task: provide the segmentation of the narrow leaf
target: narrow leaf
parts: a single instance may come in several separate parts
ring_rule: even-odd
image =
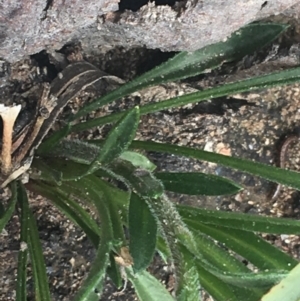
[[[125,160],[131,162],[132,165],[138,168],[150,171],[151,172],[155,170],[156,169],[156,165],[151,162],[147,157],[139,153],[131,151],[125,151],[120,155],[120,159]]]
[[[215,98],[244,92],[270,88],[276,86],[292,84],[300,81],[300,67],[291,69],[251,78],[210,88],[205,90],[185,95],[154,103],[150,103],[145,105],[140,108],[140,114],[143,115],[156,112],[167,109],[174,108]],[[127,113],[127,111],[123,111],[94,119],[71,126],[71,132],[78,132],[109,123],[116,122]]]
[[[37,183],[31,182],[26,185],[28,189],[45,197],[49,200],[71,220],[75,224],[79,226],[85,233],[94,245],[96,248],[99,243],[100,229],[96,222],[87,211],[80,206],[77,201],[75,201],[70,197],[68,195],[71,190],[70,187],[61,186],[60,189],[52,187],[46,184],[41,182]],[[63,189],[69,192],[64,194]]]
[[[114,241],[119,243],[122,247],[126,242],[124,234],[122,216],[119,212],[117,205],[116,198],[115,189],[107,184],[106,182],[96,177],[94,177],[89,181],[93,181],[94,186],[94,190],[98,192],[99,196],[102,192],[103,193],[103,197],[108,208],[111,220],[113,233]]]
[[[130,238],[129,249],[134,263],[133,268],[136,273],[142,270],[146,269],[152,260],[155,251],[157,230],[157,223],[145,201],[137,196],[135,193],[131,195],[129,210],[129,230]]]
[[[54,157],[65,158],[81,164],[91,164],[91,162],[95,160],[101,151],[100,147],[90,143],[84,142],[80,140],[74,139],[64,139],[53,148],[43,152],[43,156],[50,157]]]
[[[123,285],[123,280],[121,276],[120,270],[120,266],[116,263],[113,253],[111,253],[110,256],[110,262],[108,267],[107,268],[107,273],[109,277],[113,282],[117,289],[121,289]]]
[[[94,144],[90,143],[90,141],[84,142],[80,140],[72,139],[63,139],[61,142],[47,152],[43,150],[43,157],[58,157],[68,159],[73,161],[77,163],[86,164],[88,165],[92,163],[100,152],[104,141],[102,143],[101,147]],[[151,171],[153,171],[156,167],[147,157],[139,153],[132,151],[125,151],[120,155],[120,159],[125,160],[130,162],[133,166]],[[39,166],[39,162],[33,166],[37,169]],[[37,160],[35,158],[34,162]]]
[[[204,234],[199,231],[193,231],[194,233],[195,242],[199,251],[200,251],[204,259],[218,269],[227,272],[243,272],[245,273],[250,271],[244,264],[229,253],[227,249],[220,245],[220,243],[216,243],[212,238]],[[200,254],[194,254],[196,256]]]
[[[194,52],[182,52],[177,55],[166,62],[130,82],[116,90],[95,101],[81,109],[78,113],[73,116],[72,121],[115,100],[146,87],[161,84],[165,82],[178,80],[197,75],[202,73],[209,69],[215,68],[224,62],[240,59],[246,55],[251,53],[269,43],[285,30],[288,26],[280,24],[250,24],[240,29],[227,38],[226,41],[207,46]]]
[[[142,271],[136,274],[134,274],[131,268],[126,268],[128,278],[133,285],[136,293],[141,301],[156,301],[160,300],[169,301],[175,301],[173,298],[163,285],[153,276],[146,271]]]
[[[161,180],[166,190],[178,193],[190,195],[219,195],[234,194],[241,190],[242,188],[233,182],[225,178],[213,175],[203,174],[205,173],[189,172],[184,173],[182,172],[159,172],[155,174],[156,178]]]
[[[51,169],[55,171],[59,171],[61,175],[60,179],[60,183],[67,181],[76,181],[80,179],[88,174],[88,165],[84,164],[77,163],[67,159],[53,158],[48,158],[45,160],[48,166],[51,166]],[[40,180],[52,183],[54,182],[52,176],[48,174],[48,172],[44,169],[37,173],[31,173],[31,178],[36,180]],[[39,163],[38,159],[33,159],[33,167],[39,170]]]
[[[84,232],[91,241],[96,248],[99,246],[100,236],[100,229],[96,223],[88,213],[75,201],[69,196],[69,192],[72,191],[78,197],[82,200],[89,201],[86,199],[86,195],[83,189],[79,186],[80,190],[75,190],[75,187],[65,183],[58,189],[54,189],[53,187],[48,185],[41,182],[37,184],[31,181],[27,186],[30,190],[40,194],[52,201],[54,205],[58,207],[71,221],[79,226]],[[116,265],[111,253],[110,258],[110,265],[107,269],[107,272],[110,278],[114,281],[115,285],[119,288],[122,284],[119,270]],[[120,201],[120,205],[119,208],[124,209],[124,205],[126,208],[126,203],[128,203],[128,198],[127,193],[111,187],[116,198],[116,200]],[[126,215],[122,214],[123,218]],[[78,186],[76,182],[74,184]],[[81,195],[82,192],[85,195]]]
[[[159,232],[160,236],[157,236],[156,248],[160,256],[165,263],[168,263],[168,259],[171,258],[171,253],[169,247],[167,243],[161,235]]]
[[[31,167],[34,167],[37,171],[38,169],[38,173],[31,173],[31,178],[35,178],[42,179],[48,182],[52,182],[58,185],[61,185],[62,179],[62,172],[59,170],[54,168],[48,164],[46,162],[44,159],[36,158],[34,158]]]
[[[39,238],[37,226],[34,218],[29,208],[28,200],[26,192],[23,185],[20,184],[18,191],[19,202],[22,203],[24,213],[28,213],[26,217],[28,225],[28,234],[29,238],[28,243],[28,248],[30,256],[33,275],[34,283],[35,299],[41,301],[51,301],[50,294],[48,283],[49,283],[46,273],[46,268],[44,259],[42,251],[42,247]]]
[[[131,194],[131,192],[129,191],[125,191],[117,188],[111,184],[106,182],[106,185],[110,186],[111,193],[114,195],[114,203],[118,206],[119,214],[124,224],[128,224],[128,210]]]
[[[176,210],[174,205],[163,192],[163,187],[159,181],[152,174],[147,171],[141,170],[136,170],[128,163],[126,167],[123,162],[122,166],[118,163],[114,168],[110,166],[116,174],[119,174],[126,179],[131,187],[133,187],[136,193],[146,201],[153,215],[157,221],[161,232],[167,244],[171,254],[171,259],[175,267],[175,278],[178,283],[182,283],[182,279],[184,272],[184,263],[180,252],[178,243],[181,242],[190,250],[195,254],[197,252],[193,236],[184,223]]]
[[[261,280],[253,279],[253,273],[245,266],[234,257],[218,243],[217,245],[210,240],[205,236],[199,232],[193,231],[197,249],[198,249],[198,253],[194,253],[195,259],[195,264],[199,272],[200,282],[203,287],[211,294],[216,297],[216,300],[223,300],[224,297],[220,298],[220,295],[226,296],[227,293],[236,296],[231,300],[242,300],[237,296],[241,296],[246,300],[257,300],[263,293],[262,289],[253,288]],[[238,278],[244,277],[246,278],[242,281]],[[260,275],[263,279],[266,275]],[[246,289],[248,286],[251,290]],[[268,282],[267,285],[271,283]]]
[[[287,270],[281,270],[252,273],[246,272],[247,273],[241,272],[233,272],[225,271],[218,269],[207,261],[197,250],[197,245],[196,248],[196,253],[192,248],[188,247],[191,251],[197,258],[200,264],[208,271],[215,276],[222,280],[226,283],[243,288],[267,288],[269,287],[287,275]]]
[[[180,245],[180,250],[183,256],[184,267],[182,272],[183,274],[181,278],[181,283],[178,284],[178,293],[177,300],[180,301],[194,301],[201,300],[200,293],[200,287],[199,276],[197,270],[195,266],[194,257],[184,246]]]
[[[116,174],[121,176],[128,181],[133,188],[141,195],[148,197],[152,197],[156,198],[162,195],[164,191],[164,188],[160,181],[155,178],[152,173],[146,170],[135,168],[129,161],[116,160],[108,167]]]
[[[229,284],[243,288],[256,289],[256,288],[265,289],[275,284],[286,277],[288,273],[287,271],[262,272],[252,273],[235,273],[237,274],[231,273],[220,273],[211,269],[207,270],[220,279]]]
[[[105,140],[103,144],[102,148],[96,159],[92,163],[89,168],[89,172],[92,173],[99,168],[99,165],[106,164],[111,162],[118,157],[126,150],[134,138],[136,134],[137,127],[139,122],[139,109],[140,108],[136,107],[129,111],[115,126],[110,132],[108,136]]]
[[[150,141],[147,142],[143,141],[134,141],[130,147],[138,149],[143,149],[149,151],[153,151],[169,153],[183,156],[211,162],[236,169],[245,172],[262,177],[269,180],[290,186],[299,190],[300,190],[300,173],[298,172],[282,169],[268,165],[244,159],[230,157],[205,151],[182,146],[167,144],[158,143]]]
[[[196,207],[180,205],[177,205],[177,208],[180,214],[186,222],[190,221],[193,222],[200,222],[206,224],[210,224],[218,226],[227,227],[246,231],[255,232],[269,233],[276,234],[300,234],[300,221],[292,219],[271,217],[247,214],[240,213],[234,212],[227,212],[216,210],[208,210]]]
[[[68,123],[67,126],[66,126],[60,131],[55,132],[55,134],[44,140],[42,144],[38,147],[37,154],[41,155],[42,154],[47,153],[52,149],[58,145],[60,141],[68,135],[70,131],[71,126]]]
[[[87,194],[91,201],[93,201],[98,212],[101,222],[101,241],[98,248],[96,257],[94,261],[90,271],[88,275],[76,296],[74,301],[98,301],[103,289],[103,283],[105,275],[106,270],[109,264],[109,255],[113,248],[113,234],[112,223],[109,210],[104,198],[104,194],[100,192],[95,190],[96,185],[92,177],[82,179],[82,180],[77,183],[80,188],[81,186]]]
[[[249,261],[260,269],[263,270],[284,270],[288,271],[296,265],[297,261],[290,256],[270,244],[253,233],[244,231],[242,230],[225,228],[218,226],[210,226],[199,223],[196,225],[186,221],[187,224],[190,230],[195,233],[196,229],[196,236],[199,231],[208,235],[219,242],[224,244],[225,247],[230,249]]]
[[[210,273],[200,265],[198,261],[196,261],[195,264],[197,268],[199,275],[200,282],[203,287],[215,300],[220,301],[242,301],[240,300],[247,301],[258,301],[260,297],[263,293],[256,290],[237,287],[226,283],[222,280]]]
[[[150,198],[144,197],[151,211],[159,223],[161,233],[162,233],[164,238],[168,245],[171,255],[171,259],[174,265],[175,269],[174,273],[176,281],[178,284],[178,288],[176,285],[176,294],[180,293],[181,287],[180,286],[184,281],[185,265],[181,251],[179,243],[181,243],[186,246],[189,251],[194,254],[199,254],[193,235],[182,220],[175,208],[174,204],[169,200],[165,194],[161,196],[156,198]]]
[[[92,267],[88,275],[74,299],[76,301],[97,301],[100,299],[103,289],[103,283],[105,275],[106,270],[109,264],[109,255],[112,249],[112,242],[104,239],[101,243],[97,251],[96,257],[93,262]]]

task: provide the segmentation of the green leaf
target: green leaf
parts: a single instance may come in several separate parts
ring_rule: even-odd
[[[121,276],[120,270],[120,266],[116,263],[113,253],[111,253],[110,256],[110,262],[108,267],[107,268],[107,273],[109,276],[109,277],[113,282],[117,289],[118,289],[122,288],[123,284],[123,280]]]
[[[31,167],[32,167],[38,170],[38,173],[35,174],[33,171],[31,174],[31,178],[35,178],[42,179],[48,182],[52,182],[58,185],[61,185],[62,181],[62,172],[59,170],[54,168],[48,164],[47,164],[45,160],[40,158],[34,158]]]
[[[287,271],[285,270],[267,271],[254,273],[244,272],[231,272],[227,270],[221,269],[221,270],[217,268],[206,260],[204,256],[200,253],[201,251],[197,245],[194,249],[190,247],[190,243],[186,240],[186,244],[189,248],[190,252],[194,254],[197,258],[197,260],[206,270],[226,283],[243,288],[267,288],[269,287],[287,275]],[[262,249],[257,250],[265,256],[266,258],[266,255]],[[243,240],[245,245],[245,235],[238,243]],[[251,251],[257,249],[257,246],[251,248]],[[218,237],[213,237],[219,241]],[[273,262],[277,262],[273,258]],[[272,260],[269,260],[270,263]],[[250,242],[253,243],[253,241]],[[237,253],[240,254],[240,252]]]
[[[129,111],[115,126],[110,132],[108,136],[105,140],[103,144],[102,148],[96,159],[92,163],[89,168],[89,172],[92,173],[99,168],[99,165],[106,164],[111,162],[122,154],[128,147],[134,138],[136,134],[137,127],[139,122],[139,109],[140,108],[136,107]]]
[[[45,197],[49,200],[75,224],[79,226],[84,232],[94,245],[96,248],[99,244],[100,230],[96,222],[86,210],[82,208],[80,204],[69,196],[69,193],[74,191],[73,187],[63,185],[59,188],[50,186],[47,184],[41,182],[35,183],[36,182],[31,182],[26,185],[28,189]],[[80,195],[77,191],[77,196]],[[62,191],[65,190],[66,192]]]
[[[255,288],[265,289],[275,284],[284,278],[289,273],[286,271],[272,271],[268,272],[246,273],[235,273],[237,274],[231,273],[220,273],[216,270],[210,268],[209,271],[220,279],[229,284],[243,288],[257,289]]]
[[[246,55],[252,53],[257,49],[269,43],[285,30],[289,26],[280,24],[250,24],[240,29],[227,38],[225,42],[220,42],[203,48],[194,52],[181,52],[166,62],[130,82],[116,90],[87,105],[74,115],[72,121],[115,100],[146,87],[161,84],[165,82],[178,80],[197,75],[202,73],[209,69],[215,68],[225,62],[240,59]]]
[[[72,200],[69,194],[70,191],[82,200],[91,202],[91,200],[87,200],[85,192],[80,186],[78,191],[75,189],[77,184],[75,181],[73,187],[69,182],[65,183],[58,189],[41,182],[37,183],[31,182],[25,186],[32,191],[41,195],[47,198],[69,218],[73,223],[78,225],[84,232],[96,248],[98,247],[100,239],[100,229],[94,219],[79,205],[77,201]],[[122,283],[119,270],[116,266],[115,261],[111,253],[110,258],[110,266],[106,269],[109,276],[114,282],[117,287],[120,288]],[[129,199],[128,193],[110,186],[110,187],[115,197],[115,201],[119,201],[119,206],[123,211],[126,210]],[[121,213],[122,218],[124,218],[126,214]],[[85,195],[81,195],[82,192]]]
[[[109,257],[110,253],[113,249],[114,240],[112,223],[110,213],[105,197],[105,193],[98,190],[95,181],[93,181],[94,177],[87,177],[77,182],[78,187],[80,187],[87,193],[86,197],[93,201],[98,212],[100,218],[101,224],[101,241],[98,248],[96,256],[89,273],[76,296],[74,301],[98,301],[103,289],[103,283],[105,275],[106,270],[109,264]]]
[[[216,210],[208,210],[196,207],[180,205],[176,205],[178,210],[183,219],[187,222],[200,222],[206,224],[210,224],[218,226],[226,227],[248,231],[253,232],[257,232],[277,234],[300,234],[300,221],[286,218],[279,218],[255,215],[232,212],[227,212]]]
[[[259,299],[262,294],[258,290],[242,288],[231,285],[226,283],[210,273],[199,264],[199,261],[195,261],[195,265],[197,268],[199,275],[200,282],[203,288],[217,301],[242,301],[240,300],[247,301],[255,301],[259,300]]]
[[[138,193],[143,196],[156,198],[162,195],[164,191],[164,188],[160,181],[155,178],[152,173],[146,170],[135,168],[130,162],[126,161],[119,160],[115,160],[109,167],[114,173],[124,178]]]
[[[39,155],[47,153],[58,145],[60,141],[68,135],[70,131],[72,125],[68,124],[60,131],[55,132],[55,134],[44,140],[42,144],[38,147],[37,154],[39,154]]]
[[[48,283],[49,283],[46,273],[46,268],[44,259],[42,251],[42,247],[39,238],[37,226],[34,218],[29,208],[28,200],[27,195],[25,189],[23,185],[19,184],[18,193],[18,199],[19,203],[22,203],[22,207],[24,211],[24,214],[28,214],[23,219],[27,219],[28,227],[28,231],[27,235],[29,236],[28,243],[28,248],[30,256],[34,283],[35,299],[41,301],[51,301],[50,294]]]
[[[205,90],[158,102],[146,104],[140,108],[140,114],[143,115],[156,112],[167,109],[174,108],[211,99],[234,94],[251,91],[270,88],[276,86],[292,84],[300,81],[300,67],[291,69],[251,78],[206,89]],[[106,116],[92,119],[88,121],[76,124],[71,127],[71,132],[78,132],[109,123],[116,122],[128,112],[124,111],[122,112],[114,113]]]
[[[52,157],[62,157],[73,161],[79,163],[88,165],[92,163],[100,152],[104,141],[102,143],[101,147],[91,143],[89,141],[85,142],[78,140],[74,139],[70,140],[68,139],[64,139],[55,147],[48,153],[43,153],[43,156]],[[120,155],[120,159],[128,161],[134,166],[151,171],[153,171],[156,167],[147,157],[139,153],[131,151],[125,151]],[[38,163],[36,167],[38,168]]]
[[[165,194],[161,196],[156,198],[150,198],[144,197],[152,213],[159,223],[160,231],[165,240],[166,241],[171,254],[171,260],[175,267],[174,271],[175,279],[179,284],[184,282],[183,276],[184,278],[185,265],[182,254],[180,251],[180,247],[179,242],[186,246],[188,250],[194,254],[199,254],[196,246],[194,237],[185,224],[182,220],[175,208],[174,204],[169,200]],[[176,290],[176,295],[181,292]],[[180,290],[180,285],[177,289]]]
[[[141,301],[156,301],[160,300],[169,301],[176,301],[171,296],[164,286],[153,276],[146,271],[145,270],[135,274],[131,268],[126,268],[128,278],[133,285],[136,293]]]
[[[111,222],[108,209],[105,204],[106,202],[103,192],[95,191],[94,182],[86,179],[85,182],[81,181],[76,182],[77,188],[81,190],[82,194],[78,194],[85,199],[89,198],[89,202],[94,202],[100,217],[102,228],[96,231],[92,228],[96,225],[83,209],[73,201],[67,198],[61,192],[50,189],[47,190],[45,186],[39,189],[42,184],[42,182],[35,186],[32,184],[29,185],[30,189],[34,191],[40,191],[42,195],[45,195],[51,199],[63,212],[80,226],[85,232],[94,244],[99,240],[98,233],[100,233],[102,239],[99,246],[94,263],[87,278],[75,298],[76,301],[81,301],[85,300],[94,301],[98,300],[103,288],[102,286],[106,270],[109,263],[109,254],[113,247],[113,234]],[[68,191],[68,186],[66,188]]]
[[[211,239],[199,231],[194,231],[194,237],[197,248],[203,257],[204,261],[200,258],[194,260],[198,270],[201,284],[206,291],[207,291],[218,300],[229,300],[224,297],[229,298],[230,295],[233,301],[234,300],[240,301],[241,299],[236,296],[253,296],[246,300],[258,300],[263,292],[251,291],[231,285],[213,275],[209,270],[211,266],[226,274],[229,272],[234,273],[250,273],[251,271],[241,262],[229,253],[227,249],[220,245],[220,243],[217,244]],[[199,253],[195,254],[195,256],[199,257]],[[211,265],[207,265],[208,262]],[[256,299],[252,297],[256,296]]]
[[[182,257],[183,263],[184,263],[182,272],[181,283],[178,283],[178,293],[177,300],[180,301],[194,301],[201,300],[200,295],[200,289],[199,276],[197,270],[195,266],[194,257],[184,246],[180,245],[180,250],[183,256]]]
[[[112,226],[114,241],[116,241],[122,245],[124,245],[126,240],[124,235],[123,226],[122,215],[119,213],[116,201],[116,198],[115,189],[107,184],[106,182],[96,177],[90,178],[91,179],[89,180],[94,182],[93,183],[95,192],[96,190],[99,194],[103,193],[103,198],[105,199],[105,203],[107,206],[109,210]]]
[[[131,148],[143,149],[147,151],[153,151],[169,153],[211,162],[236,169],[245,172],[258,176],[262,177],[271,181],[277,182],[282,184],[287,185],[300,190],[300,173],[293,171],[287,170],[248,160],[226,156],[205,151],[182,146],[167,144],[158,143],[150,141],[147,142],[143,141],[133,141]]]
[[[250,285],[247,282],[252,275],[251,271],[235,258],[226,250],[221,248],[215,244],[214,244],[198,232],[194,232],[194,236],[198,249],[203,254],[204,260],[195,254],[197,257],[194,261],[198,271],[201,285],[204,289],[218,301],[237,300],[235,301],[245,300],[257,301],[264,291],[253,287],[253,281],[256,285],[255,279],[251,281],[250,290],[245,288]],[[246,281],[239,283],[239,277],[248,277]],[[240,286],[236,286],[237,283]]]
[[[157,230],[157,223],[145,201],[137,196],[135,193],[131,195],[129,210],[129,230],[130,238],[129,249],[134,263],[133,268],[136,273],[142,270],[146,269],[152,260],[155,251]]]
[[[24,195],[25,191],[20,188],[18,190],[19,194],[18,198],[20,210],[20,221],[21,225],[20,242],[20,249],[18,255],[18,264],[17,279],[16,300],[19,301],[27,300],[27,292],[26,287],[27,271],[28,249],[29,240],[28,233],[28,220],[29,208],[27,203],[22,201],[25,199],[26,201],[26,195]]]
[[[96,257],[93,262],[92,267],[88,275],[74,299],[76,301],[97,301],[99,300],[103,290],[103,283],[105,275],[106,270],[109,264],[109,255],[111,251],[113,246],[112,241],[108,241],[103,239],[97,251]]]
[[[111,190],[113,191],[114,198],[114,202],[117,204],[119,211],[120,216],[121,215],[122,219],[124,222],[124,224],[127,224],[128,212],[129,203],[131,192],[129,191],[125,191],[117,188],[111,184],[110,183],[106,183],[106,185],[109,185]],[[64,182],[61,188],[64,188],[65,193],[69,193],[71,192],[83,199],[89,202],[90,202],[84,195],[84,191],[78,187],[77,182],[78,181],[71,181],[69,182]]]
[[[128,147],[134,138],[139,121],[139,108],[137,107],[128,112],[115,126],[110,132],[108,136],[100,148],[92,144],[83,142],[79,140],[63,140],[54,148],[50,152],[45,154],[48,157],[63,157],[78,163],[91,165],[89,167],[76,165],[73,165],[73,171],[70,175],[66,177],[66,168],[72,168],[72,164],[65,163],[65,168],[57,168],[64,172],[63,179],[66,180],[78,180],[83,177],[95,172],[97,170],[103,165],[109,163],[121,155]],[[43,173],[42,173],[40,179],[48,180]],[[35,160],[34,166],[39,170],[39,165]],[[145,164],[145,159],[143,163]],[[140,160],[141,162],[141,155]]]
[[[288,275],[288,276],[275,286],[265,295],[262,297],[261,301],[299,301],[300,299],[300,289],[299,285],[300,271],[300,264],[298,264]]]
[[[195,261],[195,265],[197,268],[198,273],[201,285],[216,301],[241,301],[235,297],[237,296],[235,295],[233,290],[224,282],[213,275],[206,270],[200,265],[196,262]],[[255,299],[255,301],[259,300]]]
[[[115,173],[120,175],[128,181],[129,186],[133,187],[136,193],[146,201],[153,215],[159,224],[162,235],[166,241],[169,249],[171,252],[171,258],[175,268],[175,277],[179,280],[182,275],[183,265],[184,265],[178,244],[179,240],[189,248],[195,248],[193,237],[181,219],[172,202],[168,200],[167,196],[163,192],[163,187],[157,179],[152,174],[147,171],[141,170],[137,170],[128,162],[119,162],[114,167],[110,166]]]
[[[204,265],[205,269],[218,278],[223,281],[227,284],[238,287],[244,289],[256,290],[258,289],[262,292],[269,288],[273,285],[287,276],[288,272],[286,271],[277,271],[250,273],[233,273],[221,272],[208,265]],[[203,263],[200,264],[203,265]]]
[[[61,175],[60,182],[60,186],[63,182],[70,181],[76,181],[88,175],[88,168],[87,164],[83,164],[77,163],[67,159],[55,158],[50,158],[43,159],[47,162],[47,166],[51,166],[51,170],[58,171]],[[50,176],[44,168],[43,171],[35,173],[31,173],[31,179],[44,181],[49,182],[53,184],[56,183],[53,179],[51,175]],[[94,173],[99,177],[106,177],[114,179],[115,177],[109,169],[103,166]],[[33,167],[39,171],[39,162],[37,159],[33,159]]]
[[[159,232],[160,236],[157,236],[157,240],[156,245],[157,250],[162,260],[166,263],[168,263],[168,259],[171,258],[171,253],[168,245],[166,241],[161,235]]]
[[[276,269],[281,270],[289,270],[297,264],[297,261],[291,257],[270,244],[253,233],[240,230],[217,226],[207,225],[199,223],[196,224],[185,221],[191,231],[197,235],[198,231],[199,231],[208,235],[219,242],[225,244],[223,246],[232,250],[249,261],[260,269],[263,270],[272,270]]]
[[[141,169],[147,170],[151,172],[155,170],[156,169],[156,165],[151,162],[147,157],[139,153],[131,151],[125,151],[120,155],[120,159],[128,161],[134,166]]]
[[[106,182],[106,185],[110,186],[110,190],[114,197],[114,203],[118,206],[119,214],[124,224],[128,224],[128,211],[131,194],[131,192],[122,190],[115,187],[111,184]]]
[[[67,181],[76,181],[87,175],[88,171],[88,166],[85,164],[81,164],[71,161],[67,159],[53,158],[48,158],[44,161],[46,161],[48,166],[51,166],[51,170],[58,171],[62,174],[60,179],[61,183]],[[51,175],[50,176],[44,168],[43,171],[36,173],[32,173],[31,176],[32,179],[45,181],[49,182],[53,184],[53,179]],[[33,167],[39,170],[39,162],[36,158],[33,161]]]
[[[178,193],[190,195],[219,195],[234,194],[241,190],[242,188],[233,182],[227,179],[218,176],[201,173],[193,172],[159,172],[155,174],[156,178],[161,180],[166,190]]]
[[[1,217],[0,218],[0,234],[10,219],[15,209],[15,207],[17,200],[17,189],[16,182],[12,182],[10,185],[12,193],[8,207],[6,211],[2,213]]]
[[[227,249],[220,245],[220,243],[216,244],[212,238],[199,231],[194,231],[196,230],[191,229],[194,234],[194,239],[198,249],[205,260],[211,264],[216,268],[228,272],[243,272],[245,273],[250,271],[244,264],[229,253]],[[195,254],[193,255],[197,256],[200,254]]]
[[[80,140],[74,139],[64,139],[47,153],[43,153],[43,157],[56,157],[68,159],[81,164],[85,164],[89,165],[96,159],[98,155],[101,151],[100,147],[90,143],[84,142]],[[38,169],[38,163],[36,167]]]

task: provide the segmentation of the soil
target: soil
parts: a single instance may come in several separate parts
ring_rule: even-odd
[[[136,139],[157,141],[189,146],[232,156],[251,159],[263,163],[274,164],[277,148],[286,134],[299,131],[300,118],[298,113],[300,84],[236,95],[229,98],[216,99],[202,104],[160,112],[142,117]],[[87,273],[95,255],[95,250],[84,234],[46,200],[39,196],[30,194],[30,204],[36,219],[44,253],[51,292],[53,300],[71,300],[78,289]],[[149,153],[151,160],[157,165],[159,170],[178,171],[201,171],[231,178],[244,187],[243,191],[236,195],[224,197],[192,197],[172,194],[168,195],[174,202],[212,209],[244,212],[250,214],[262,214],[270,216],[300,218],[300,202],[299,193],[284,187],[276,201],[271,201],[266,198],[272,184],[257,178],[213,164],[164,154]],[[171,83],[144,90],[110,105],[88,118],[108,112],[121,110],[125,107],[164,99],[191,92],[254,74],[277,70],[291,66],[299,65],[299,46],[293,43],[292,37],[296,40],[300,37],[292,35],[300,30],[294,30],[263,51],[234,64],[227,65],[211,73],[178,83]],[[0,69],[0,103],[15,102],[19,101],[28,109],[34,106],[21,94],[41,82],[53,80],[61,68],[59,64],[53,64],[53,55],[43,52],[12,65],[3,63]],[[95,57],[83,57],[105,72],[119,77],[127,81],[159,64],[175,54],[138,48],[127,50],[119,47]],[[19,247],[19,219],[16,213],[0,236],[0,300],[15,300],[15,281],[17,257]],[[300,242],[298,236],[286,235],[277,236],[263,235],[268,241],[299,259]],[[171,268],[156,255],[149,270],[172,291],[174,284]],[[138,300],[130,284],[121,295],[108,278],[101,300]],[[287,167],[296,170],[300,169],[298,156],[300,143],[296,142],[288,153]],[[86,94],[71,105],[65,110],[56,126],[63,124],[63,116],[77,109],[82,102],[94,97]],[[83,134],[90,138],[99,138],[105,136],[110,127],[104,126]],[[1,203],[6,204],[9,193],[5,188],[1,195]],[[31,277],[27,288],[32,289]],[[27,300],[34,300],[34,296],[30,295]],[[68,55],[67,50],[62,50],[63,55]],[[203,292],[207,300],[213,300]]]

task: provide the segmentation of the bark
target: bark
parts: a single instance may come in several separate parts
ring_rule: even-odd
[[[299,1],[293,0],[274,0],[270,1],[256,0],[229,0],[225,1],[217,0],[198,0],[177,1],[174,6],[162,5],[156,6],[154,2],[150,2],[135,12],[128,10],[118,12],[118,0],[11,0],[0,2],[0,58],[12,62],[18,61],[28,55],[39,52],[44,49],[51,51],[60,49],[64,44],[80,40],[84,51],[88,54],[96,54],[100,49],[113,47],[117,45],[122,45],[127,48],[144,45],[152,49],[158,48],[164,51],[180,51],[184,50],[191,51],[224,39],[239,28],[251,22],[284,12],[298,16],[299,6]]]

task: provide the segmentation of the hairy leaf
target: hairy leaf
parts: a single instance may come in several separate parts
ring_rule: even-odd
[[[206,234],[221,243],[226,247],[232,250],[249,261],[260,269],[263,270],[275,270],[275,269],[288,271],[296,265],[297,261],[290,256],[286,254],[254,234],[254,233],[243,231],[244,230],[233,229],[217,226],[212,226],[201,224],[194,225],[190,223],[186,223],[191,231],[198,233],[199,231]]]
[[[129,279],[133,285],[138,296],[140,301],[156,301],[160,300],[169,301],[175,301],[168,291],[166,289],[156,278],[146,271],[142,271],[136,274],[133,273],[132,269],[128,268],[126,270]]]
[[[244,92],[270,88],[276,86],[292,84],[300,81],[300,67],[287,70],[281,71],[265,75],[253,77],[251,78],[206,89],[205,90],[158,102],[146,104],[140,108],[140,114],[143,115],[156,112],[167,109],[174,108],[207,100],[220,97]],[[71,128],[71,132],[78,132],[109,123],[116,122],[125,115],[128,111],[115,113],[103,117],[95,118],[91,120],[73,125]]]
[[[109,208],[108,208],[105,197],[105,192],[99,192],[97,189],[97,184],[94,180],[93,181],[94,177],[89,177],[77,182],[78,184],[87,193],[87,197],[94,202],[96,208],[101,221],[101,241],[98,248],[96,257],[94,261],[91,269],[88,275],[80,289],[75,298],[76,301],[98,301],[103,289],[103,283],[105,275],[109,262],[109,255],[113,248],[114,240],[112,224]]]
[[[234,194],[241,190],[242,188],[234,182],[224,178],[218,176],[201,173],[193,172],[159,172],[155,174],[156,178],[161,180],[166,190],[178,193],[190,195],[219,195]]]
[[[149,151],[153,151],[169,153],[211,162],[236,169],[245,172],[255,175],[260,176],[266,179],[293,187],[300,190],[300,173],[293,171],[287,170],[264,164],[244,159],[236,158],[209,152],[197,149],[187,147],[168,144],[158,143],[151,141],[133,141],[131,148],[142,149]]]
[[[135,194],[131,195],[129,210],[129,230],[130,238],[129,249],[134,263],[133,268],[135,272],[146,269],[150,263],[153,257],[155,251],[157,230],[157,225],[156,221],[151,212],[146,202]]]
[[[92,163],[89,168],[89,172],[92,173],[99,168],[99,165],[106,164],[111,162],[122,154],[128,147],[132,141],[134,139],[139,121],[139,109],[140,108],[136,107],[129,111],[115,126],[110,132],[108,136],[103,143],[102,148],[96,159]]]
[[[85,106],[77,113],[73,116],[72,121],[117,99],[144,88],[160,84],[171,81],[182,79],[200,74],[208,70],[216,67],[227,61],[237,60],[242,58],[246,55],[252,53],[256,50],[269,43],[285,30],[289,26],[280,24],[250,24],[240,29],[234,33],[224,41],[208,46],[194,52],[181,52],[166,62],[130,82],[116,90]]]
[[[186,222],[210,224],[213,225],[231,228],[252,232],[257,232],[277,234],[300,234],[300,222],[297,220],[285,218],[280,218],[247,214],[240,213],[234,212],[227,212],[216,210],[208,210],[191,206],[177,205],[177,208],[180,214]]]

